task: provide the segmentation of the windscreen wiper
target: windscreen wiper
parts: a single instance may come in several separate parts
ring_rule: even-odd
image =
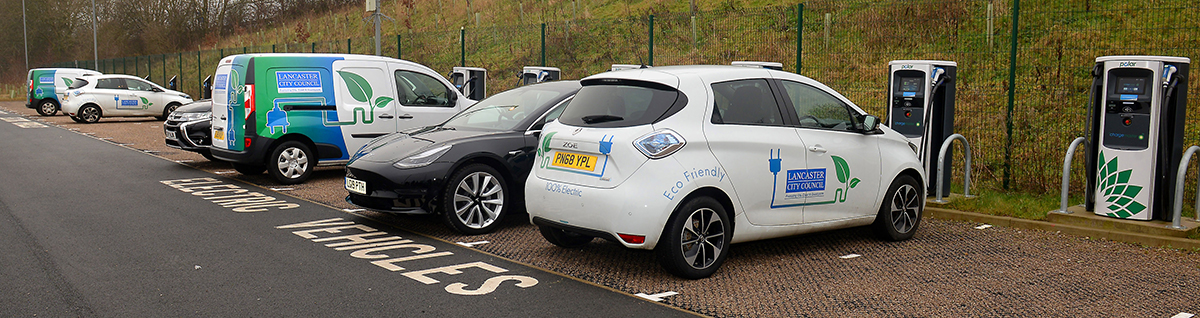
[[[619,116],[607,115],[591,115],[589,116],[585,116],[581,118],[585,123],[590,124],[594,124],[615,121],[620,121],[625,119]]]

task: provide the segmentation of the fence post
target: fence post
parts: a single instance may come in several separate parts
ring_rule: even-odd
[[[272,51],[270,52],[275,53],[276,53],[276,44],[272,44]]]
[[[541,25],[541,66],[546,66],[546,23],[542,22]]]
[[[177,78],[179,79],[179,83],[177,84],[177,88],[182,89],[183,85],[182,62],[182,52],[178,52],[177,58],[178,70],[179,74]]]
[[[802,70],[802,47],[803,23],[803,19],[804,3],[797,4],[797,38],[796,42],[797,46],[796,51],[796,73],[800,74]]]
[[[133,76],[138,77],[140,77],[139,64],[139,57],[137,56],[135,56],[135,62],[134,60],[135,70]]]
[[[315,42],[312,42],[311,44],[310,53],[315,53]]]
[[[465,28],[461,27],[460,28],[460,66],[465,67]]]
[[[648,30],[649,34],[648,39],[649,37],[648,56],[648,65],[654,65],[654,20],[655,16],[650,14],[649,19],[649,26]]]
[[[401,35],[397,33],[396,37],[397,51],[397,59],[402,59]]]
[[[198,94],[197,95],[203,98],[202,73],[203,73],[201,64],[202,66],[201,52],[198,47],[197,56],[197,61],[196,65],[197,71]]]
[[[351,46],[352,44],[351,42],[352,38],[348,38],[347,41],[347,54],[352,54],[352,50]]]
[[[1012,21],[1011,36],[1010,40],[1011,44],[1010,49],[1010,63],[1008,83],[1008,100],[1006,122],[1006,136],[1005,159],[1002,186],[1005,190],[1009,189],[1010,183],[1010,178],[1012,145],[1013,118],[1015,87],[1015,78],[1016,64],[1019,11],[1019,4],[1020,0],[1013,0]]]

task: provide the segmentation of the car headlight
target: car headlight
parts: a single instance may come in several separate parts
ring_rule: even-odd
[[[666,157],[681,149],[687,142],[680,135],[673,131],[668,129],[658,131],[654,132],[637,139],[634,143],[635,147],[650,159],[658,159]]]
[[[429,165],[439,158],[451,149],[451,145],[445,145],[424,151],[414,155],[409,156],[398,161],[393,164],[394,167],[402,169],[406,169],[422,167]]]
[[[180,114],[179,119],[182,121],[188,121],[208,119],[211,118],[211,112],[197,112],[195,113],[184,113]]]

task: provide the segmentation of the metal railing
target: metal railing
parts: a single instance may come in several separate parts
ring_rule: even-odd
[[[1072,212],[1068,211],[1068,198],[1070,174],[1070,169],[1075,150],[1079,144],[1083,143],[1087,139],[1084,137],[1078,137],[1072,141],[1066,152],[1064,159],[1063,168],[1062,179],[1061,194],[1060,209],[1052,211],[1051,212],[1066,214],[1071,214]]]
[[[961,140],[964,148],[964,157],[965,161],[964,168],[964,188],[963,195],[968,198],[972,197],[969,193],[970,182],[971,178],[971,152],[969,143],[962,134],[953,134],[944,141],[938,154],[939,162],[937,172],[937,180],[944,180],[944,164],[949,147],[951,147],[954,140]],[[933,202],[941,204],[949,202],[945,200],[942,192],[944,187],[940,185],[934,186],[937,188],[936,192],[937,196]]]
[[[1174,229],[1186,229],[1181,225],[1182,211],[1182,191],[1184,187],[1184,183],[1186,172],[1192,156],[1196,151],[1200,150],[1200,146],[1192,146],[1187,149],[1180,162],[1176,180],[1173,217],[1172,225],[1167,227]],[[1200,222],[1200,187],[1198,187],[1197,192],[1196,207],[1197,221]]]

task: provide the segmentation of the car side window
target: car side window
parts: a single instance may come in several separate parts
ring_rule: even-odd
[[[128,85],[128,89],[132,90],[141,91],[152,91],[153,86],[148,83],[138,80],[125,80],[126,84]]]
[[[765,79],[749,79],[718,83],[712,84],[715,100],[714,112],[711,119],[714,124],[734,124],[779,126],[784,124],[783,118],[769,85]]]
[[[125,79],[115,78],[109,78],[105,79],[98,79],[96,87],[98,89],[126,89],[125,83]]]
[[[397,70],[395,73],[395,79],[398,93],[397,100],[401,105],[410,106],[443,107],[454,107],[451,97],[454,93],[440,81],[430,76],[423,74],[409,71]]]
[[[805,128],[812,128],[842,131],[856,131],[856,117],[848,105],[830,94],[812,86],[792,81],[780,81],[783,90],[796,112],[799,126]]]

